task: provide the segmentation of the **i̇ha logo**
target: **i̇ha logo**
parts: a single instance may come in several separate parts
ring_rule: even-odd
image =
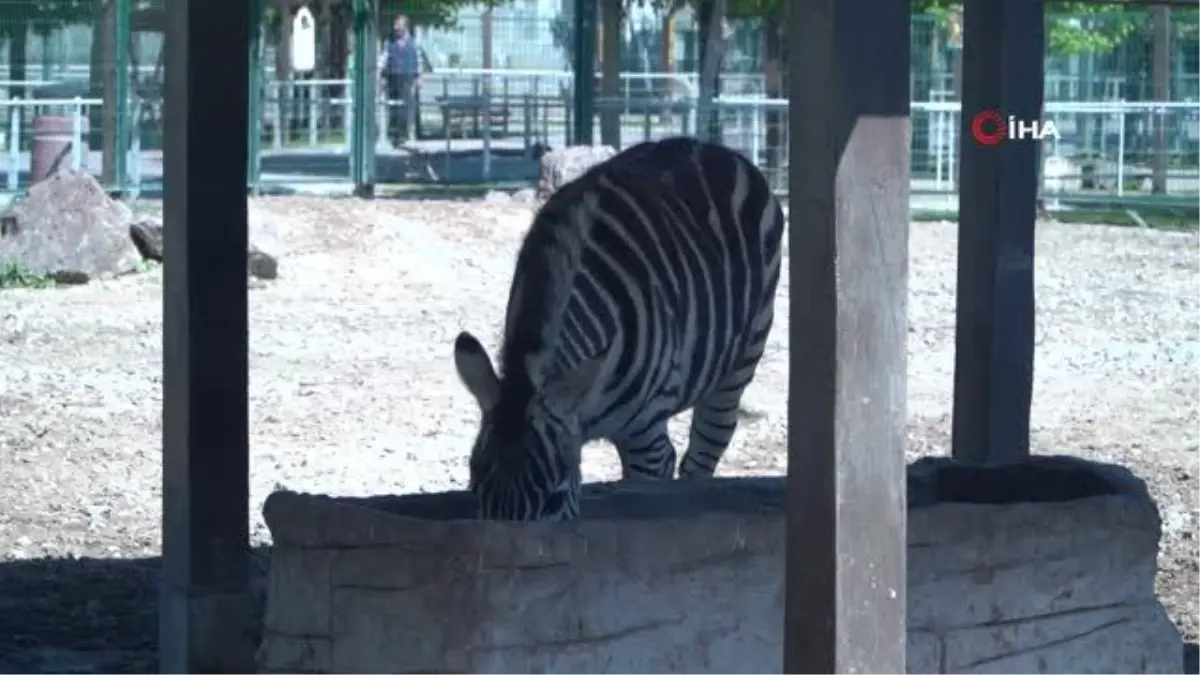
[[[986,146],[995,146],[1006,140],[1043,140],[1047,138],[1058,138],[1058,130],[1052,121],[1021,120],[1011,116],[1005,117],[995,110],[985,110],[976,114],[971,121],[971,136],[979,143]]]

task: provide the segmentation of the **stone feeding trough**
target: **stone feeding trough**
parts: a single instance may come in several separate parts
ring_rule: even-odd
[[[691,482],[589,485],[582,520],[566,525],[472,521],[473,498],[463,492],[357,499],[278,493],[268,498],[264,512],[274,540],[259,668],[262,672],[523,673],[781,672],[785,501],[783,478],[744,478]],[[917,673],[1024,672],[1179,673],[1182,668],[1180,637],[1154,596],[1160,520],[1143,484],[1122,468],[1063,458],[1040,457],[1022,465],[999,468],[969,468],[945,459],[925,459],[908,468],[908,670]]]

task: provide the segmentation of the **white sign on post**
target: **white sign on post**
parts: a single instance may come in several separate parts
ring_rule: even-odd
[[[307,7],[301,7],[293,18],[291,36],[291,65],[293,73],[306,74],[315,71],[316,62],[316,35],[314,15]]]

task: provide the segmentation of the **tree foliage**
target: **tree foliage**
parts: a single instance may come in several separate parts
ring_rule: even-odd
[[[1051,54],[1073,54],[1085,52],[1107,52],[1113,50],[1145,24],[1146,9],[1084,2],[1055,2],[1050,7],[1049,40],[1048,49]],[[9,31],[20,25],[50,28],[75,23],[89,23],[94,19],[102,2],[112,0],[42,0],[38,2],[7,2],[0,0],[0,31]],[[410,16],[417,25],[430,28],[452,27],[460,10],[481,4],[495,6],[509,4],[507,0],[379,0],[381,30],[387,28],[387,18],[401,12]],[[781,20],[786,2],[782,0],[726,0],[730,18],[762,19],[771,22]],[[950,0],[911,0],[913,12],[934,16],[942,25],[948,25],[961,15],[961,3]],[[653,7],[664,12],[677,11],[690,5],[694,7],[699,0],[624,0],[627,7]],[[1175,23],[1179,24],[1184,35],[1196,35],[1196,10],[1177,10]],[[268,21],[276,20],[273,1],[267,0]],[[351,0],[313,0],[347,5]],[[150,4],[150,0],[133,0],[135,6]]]
[[[48,0],[44,2],[0,2],[0,33],[9,35],[18,30],[27,30],[32,27],[43,30],[54,28],[73,23],[87,23],[93,21],[102,0]]]
[[[1144,23],[1146,10],[1109,4],[1098,4],[1086,2],[1055,2],[1047,6],[1048,20],[1048,36],[1047,53],[1054,55],[1069,55],[1089,52],[1096,53],[1107,53],[1117,48]],[[961,20],[962,3],[949,0],[912,0],[913,11],[934,17],[942,27],[950,27]]]
[[[378,25],[379,34],[385,34],[390,30],[392,19],[395,15],[402,13],[409,17],[412,24],[418,27],[436,29],[454,27],[461,9],[478,6],[499,6],[505,4],[511,0],[393,0],[376,0]],[[329,4],[334,13],[344,13],[348,18],[351,11],[351,0],[312,0],[308,2],[301,0],[284,0],[292,8],[305,4],[314,5]],[[279,19],[278,5],[273,0],[266,0],[264,10],[264,23],[272,34],[277,30]]]
[[[1125,40],[1146,24],[1147,9],[1117,5],[1067,1],[1055,2],[1048,7],[1049,17],[1048,53],[1059,55],[1067,55],[1088,52],[1101,53],[1110,52],[1123,44]],[[762,19],[765,26],[773,25],[780,26],[788,0],[727,0],[727,13],[730,18]],[[961,3],[950,0],[911,0],[912,12],[933,16],[942,27],[954,29],[953,23],[961,19]],[[699,0],[626,0],[628,5],[650,6],[665,12],[676,11],[688,6],[695,7]],[[1180,10],[1178,14],[1196,15],[1194,11]],[[1193,17],[1191,22],[1188,26],[1196,24]]]
[[[380,31],[385,32],[390,28],[391,18],[400,13],[407,15],[414,25],[427,28],[449,28],[455,25],[459,11],[469,7],[496,7],[508,4],[507,0],[378,0],[380,15]]]
[[[1132,34],[1142,26],[1146,25],[1147,9],[1132,9],[1114,5],[1101,5],[1073,2],[1055,6],[1050,16],[1047,51],[1052,54],[1108,53],[1116,49]]]

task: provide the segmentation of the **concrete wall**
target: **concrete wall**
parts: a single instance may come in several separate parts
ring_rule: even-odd
[[[264,510],[275,541],[259,666],[265,672],[781,672],[784,491],[781,478],[626,486],[591,486],[583,520],[569,526],[471,521],[471,496],[462,493],[354,500],[280,493],[270,497]],[[929,460],[909,469],[909,673],[1046,672],[1179,673],[1182,666],[1179,636],[1153,595],[1159,527],[1157,511],[1140,483],[1123,470],[1058,459],[1042,459],[1027,467],[971,469]]]

